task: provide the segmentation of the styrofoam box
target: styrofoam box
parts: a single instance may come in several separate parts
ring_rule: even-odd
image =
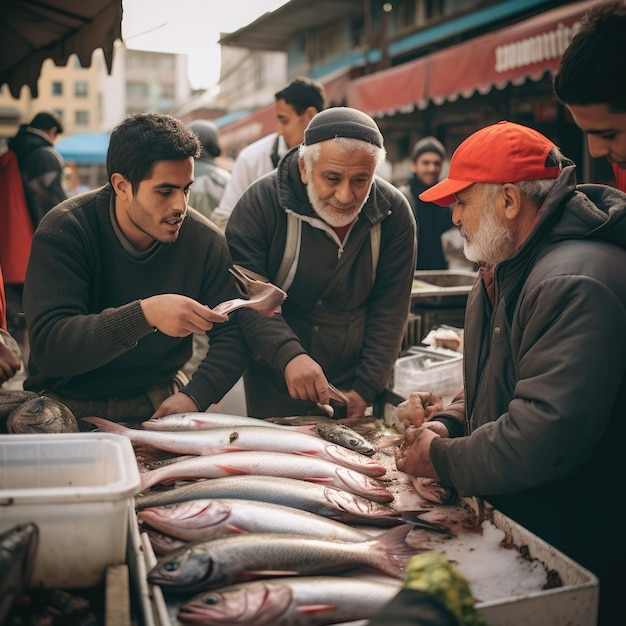
[[[0,533],[22,523],[33,522],[39,527],[39,543],[31,587],[68,588],[90,587],[102,582],[107,566],[125,563],[128,528],[128,511],[133,508],[133,497],[139,492],[140,484],[137,464],[131,443],[126,437],[105,433],[71,433],[35,435],[0,435]]]
[[[413,391],[426,391],[442,397],[445,403],[451,401],[454,397],[463,387],[463,354],[454,351],[438,348],[430,348],[412,347],[409,352],[414,353],[397,359],[394,366],[393,379],[393,391],[399,395],[407,398]]]

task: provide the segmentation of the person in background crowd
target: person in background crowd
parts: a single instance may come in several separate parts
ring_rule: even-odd
[[[238,317],[246,342],[257,355],[244,375],[248,413],[255,417],[302,415],[320,410],[315,403],[328,404],[329,382],[345,391],[348,417],[363,417],[366,408],[384,388],[399,352],[408,315],[416,252],[415,222],[406,198],[394,187],[375,174],[378,165],[385,157],[382,134],[373,119],[360,111],[340,106],[318,113],[305,129],[303,145],[290,151],[280,162],[277,170],[252,184],[238,202],[225,231],[234,262],[269,279],[289,293],[280,315],[264,319],[254,312]]]
[[[195,180],[190,192],[189,205],[209,219],[214,210],[219,204],[231,175],[230,171],[218,164],[215,159],[221,155],[221,148],[219,144],[219,130],[215,123],[209,120],[194,120],[186,126],[198,136],[202,147],[200,156],[195,160],[194,171]]]
[[[288,150],[302,143],[305,128],[314,115],[326,108],[326,98],[323,86],[317,81],[303,76],[292,80],[282,89],[275,94],[275,101],[277,125],[277,131],[258,140],[241,150],[236,159],[231,178],[225,189],[219,205],[212,215],[212,219],[217,226],[224,230],[237,202],[249,185],[262,176],[276,168],[279,160]]]
[[[223,396],[241,376],[249,355],[235,322],[209,308],[240,295],[229,271],[231,261],[224,236],[210,221],[186,205],[193,180],[194,159],[201,150],[197,136],[171,115],[141,114],[126,119],[113,130],[106,158],[109,183],[97,190],[68,199],[46,214],[35,233],[24,287],[24,305],[31,350],[25,389],[54,397],[68,406],[77,418],[94,415],[117,421],[141,421],[166,414],[203,410]],[[192,333],[211,332],[211,350],[189,382],[180,370],[192,354]]]
[[[575,122],[587,135],[590,154],[594,157],[605,156],[612,165],[618,188],[626,192],[626,78],[624,74],[624,61],[626,57],[626,2],[620,0],[594,5],[584,16],[581,29],[573,39],[563,55],[559,69],[554,78],[554,90],[557,97],[569,110]]]
[[[432,203],[425,202],[419,199],[418,195],[438,182],[446,154],[445,149],[441,143],[434,137],[429,136],[421,139],[414,146],[411,158],[411,169],[413,173],[409,179],[407,185],[401,189],[411,204],[417,225],[417,247],[418,251],[416,269],[421,270],[442,270],[448,267],[444,254],[441,238],[442,234],[453,226],[450,212],[443,211],[440,207]]]
[[[454,488],[463,496],[482,496],[501,511],[596,574],[600,581],[600,625],[619,624],[623,613],[621,574],[626,557],[622,531],[626,500],[615,496],[626,482],[623,443],[626,439],[626,274],[626,194],[604,185],[576,185],[576,168],[551,141],[533,129],[503,121],[472,134],[453,154],[447,178],[422,194],[422,199],[446,206],[454,203],[453,220],[464,236],[466,256],[480,265],[480,279],[475,283],[465,308],[464,391],[449,406],[425,415],[417,410],[396,454],[397,468],[414,476],[432,478]],[[590,517],[581,513],[581,503],[598,503],[602,513]]]
[[[58,136],[63,133],[63,126],[57,117],[47,112],[37,113],[30,123],[21,125],[16,135],[8,140],[8,147],[16,154],[23,185],[23,190],[34,230],[43,216],[54,206],[68,197],[64,182],[64,160],[54,146]],[[22,304],[23,283],[11,282],[5,285],[6,292],[8,323],[10,332],[16,337],[24,337],[26,332]]]

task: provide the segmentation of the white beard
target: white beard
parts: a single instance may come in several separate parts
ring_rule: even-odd
[[[312,183],[306,185],[309,200],[315,212],[321,219],[332,227],[339,228],[347,226],[356,220],[366,201],[367,196],[360,206],[353,205],[348,208],[334,208],[328,203],[320,199],[316,192]]]
[[[464,238],[464,253],[467,259],[482,265],[493,266],[511,257],[515,248],[513,234],[497,216],[494,204],[486,204],[484,215],[472,237],[468,237],[467,232],[461,228],[461,233]]]

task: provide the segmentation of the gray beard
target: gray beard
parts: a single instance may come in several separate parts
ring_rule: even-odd
[[[337,228],[341,228],[350,225],[356,220],[362,209],[367,199],[367,197],[359,207],[352,209],[345,210],[333,209],[326,202],[322,201],[316,193],[313,186],[310,182],[306,187],[309,200],[315,212],[321,219],[332,227]]]

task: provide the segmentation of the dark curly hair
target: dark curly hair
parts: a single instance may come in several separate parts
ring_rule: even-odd
[[[196,158],[200,155],[201,147],[198,137],[179,120],[169,115],[151,114],[134,115],[121,122],[111,133],[106,162],[109,181],[114,173],[120,173],[131,183],[132,189],[136,192],[140,182],[148,177],[154,165],[157,161],[186,159],[190,157]]]
[[[619,0],[599,4],[589,9],[583,18],[581,30],[576,35],[562,57],[560,67],[553,81],[554,91],[557,97],[563,104],[582,105],[605,103],[615,112],[626,112],[626,81],[624,77],[624,64],[626,60],[626,2]]]

